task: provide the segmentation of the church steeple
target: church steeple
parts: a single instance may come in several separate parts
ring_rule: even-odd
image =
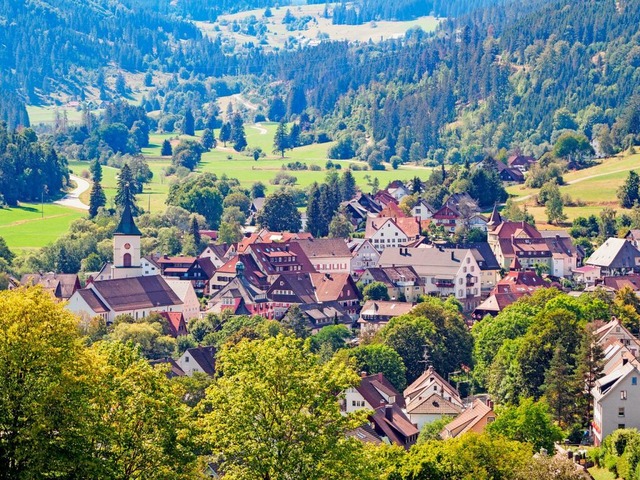
[[[112,278],[127,278],[142,276],[141,255],[141,232],[135,224],[133,217],[131,204],[128,198],[125,202],[123,211],[118,226],[114,232],[114,244]]]
[[[119,224],[114,233],[114,235],[136,235],[140,236],[142,235],[140,231],[135,224],[133,217],[130,201],[127,199],[123,210]]]
[[[487,224],[487,227],[492,230],[494,229],[503,222],[502,218],[498,210],[498,207],[497,202],[494,206],[492,213],[489,220]]]

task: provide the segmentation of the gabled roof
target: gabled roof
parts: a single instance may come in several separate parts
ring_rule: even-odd
[[[212,278],[216,270],[214,265],[209,257],[202,258],[198,258],[195,263],[198,264],[202,270],[209,279]]]
[[[318,257],[351,257],[351,253],[347,244],[344,239],[334,238],[324,238],[320,239],[313,239],[297,240],[290,242],[298,244],[301,249],[310,260]]]
[[[412,445],[419,432],[416,426],[408,418],[397,404],[391,404],[377,407],[369,418],[374,424],[377,432],[386,436],[391,443],[407,448]]]
[[[512,236],[517,236],[533,238],[541,238],[540,232],[534,227],[524,221],[520,222],[504,221],[491,233],[501,239],[511,239]]]
[[[444,398],[441,394],[434,392],[426,392],[426,396],[418,396],[408,403],[406,410],[408,414],[413,415],[417,414],[446,415],[454,416],[462,413],[462,407]]]
[[[415,304],[403,302],[369,300],[368,300],[367,299],[360,313],[361,317],[367,316],[368,317],[393,317],[403,315],[409,313],[415,306]]]
[[[478,264],[480,269],[484,271],[487,270],[500,270],[500,266],[488,242],[479,242],[477,243],[464,245],[471,250],[471,252]]]
[[[314,304],[318,302],[316,295],[314,286],[310,276],[304,273],[286,273],[278,276],[272,283],[267,292],[267,296],[272,300],[276,301],[299,304]],[[292,292],[289,294],[284,294],[281,292]]]
[[[503,221],[498,209],[497,203],[495,203],[491,215],[487,224],[489,226],[496,226],[502,223],[502,221]]]
[[[351,297],[355,297],[360,298],[361,296],[349,273],[335,273],[331,274],[321,273],[311,273],[310,276],[314,286],[317,300],[321,302],[339,300],[341,299],[341,294],[345,286],[350,285]]]
[[[395,403],[403,409],[406,405],[403,397],[387,379],[382,373],[376,373],[374,374],[362,377],[360,383],[356,388],[358,392],[367,402],[374,409],[378,407],[382,404],[391,403]],[[390,401],[391,397],[395,401]]]
[[[480,400],[476,399],[471,406],[452,421],[445,426],[441,435],[444,438],[454,438],[470,430],[492,411],[491,407],[490,407]]]
[[[429,395],[434,392],[442,393],[446,391],[446,395],[452,397],[453,401],[462,406],[462,399],[461,399],[458,391],[447,381],[441,376],[437,372],[433,366],[431,366],[409,386],[405,389],[404,393],[405,399],[409,399],[410,401],[428,391]],[[436,390],[433,390],[435,386],[440,387]]]
[[[498,282],[492,291],[492,293],[530,293],[540,288],[547,287],[548,285],[542,278],[533,271],[527,271],[511,270],[503,279]],[[518,263],[517,258],[513,261],[517,264],[515,268],[517,268]]]
[[[51,273],[39,274],[29,274],[23,275],[20,281],[21,285],[40,285],[46,290],[50,292],[56,297],[62,299],[68,299],[72,296],[74,292],[80,288],[79,276],[75,274],[60,274],[49,272]]]
[[[340,324],[349,325],[353,323],[351,318],[338,301],[331,301],[333,302],[313,303],[308,303],[299,305],[300,310],[313,328],[318,328],[336,323]]]
[[[80,296],[91,309],[97,314],[106,313],[110,311],[109,309],[95,293],[92,289],[82,289],[77,291]]]
[[[389,203],[379,212],[379,217],[384,217],[403,218],[408,216],[404,212],[399,206],[398,204],[393,203]]]
[[[605,286],[613,289],[617,291],[625,287],[631,288],[634,291],[640,291],[640,275],[636,274],[631,274],[627,275],[611,277],[609,276],[602,279]]]
[[[640,376],[640,372],[634,361],[625,364],[618,369],[596,381],[595,386],[592,391],[594,395],[599,401],[611,392],[615,390],[615,385],[622,381],[628,376],[633,373]]]
[[[586,263],[590,265],[594,265],[606,268],[632,268],[636,266],[636,259],[640,257],[640,253],[631,243],[624,239],[614,238],[609,238],[590,256]]]
[[[160,312],[159,314],[167,320],[171,333],[174,338],[179,336],[181,333],[181,328],[182,326],[186,334],[186,323],[183,316],[182,312]]]
[[[374,281],[378,281],[384,283],[389,287],[395,286],[399,282],[413,282],[417,285],[421,285],[422,281],[420,276],[416,272],[412,266],[401,266],[397,267],[378,267],[365,270],[365,275],[368,271]]]
[[[160,275],[95,281],[87,288],[94,289],[110,308],[116,312],[123,311],[183,305],[183,303],[173,290]]]
[[[491,312],[498,313],[511,304],[514,303],[523,296],[527,294],[523,292],[508,292],[504,293],[493,293],[479,305],[475,309],[473,313],[477,315],[486,312]]]
[[[189,353],[194,360],[200,367],[204,372],[211,376],[215,374],[215,361],[216,351],[215,347],[211,346],[204,346],[206,347],[198,346],[200,347],[191,348],[187,349],[185,353]]]
[[[420,248],[398,247],[389,247],[384,249],[377,264],[382,267],[393,266],[405,266],[410,265],[419,273],[428,268],[429,272],[435,275],[448,275],[453,278],[462,265],[463,259],[470,253],[469,249]]]

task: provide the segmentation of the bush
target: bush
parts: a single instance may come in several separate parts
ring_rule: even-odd
[[[313,164],[309,166],[309,170],[314,171],[321,171],[322,169],[322,167],[318,165],[314,164]]]
[[[265,122],[266,120],[265,114],[259,113],[255,115],[254,120],[255,123]]]
[[[331,141],[331,139],[327,133],[325,132],[318,132],[315,137],[315,142],[320,144],[325,143],[327,143]]]
[[[278,172],[274,178],[270,180],[270,183],[274,185],[295,185],[297,182],[297,177],[288,174],[283,172]]]

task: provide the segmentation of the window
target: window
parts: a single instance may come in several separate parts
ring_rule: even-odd
[[[618,416],[620,417],[624,417],[625,415],[625,407],[619,407],[618,410]]]
[[[123,256],[123,266],[126,267],[131,267],[131,254],[127,253],[126,252]]]
[[[622,390],[620,393],[620,399],[623,400],[627,400],[627,392],[626,390]]]
[[[487,424],[492,423],[495,421],[495,417],[487,417]]]
[[[618,424],[618,429],[622,429],[626,428],[625,424]]]
[[[632,382],[631,382],[633,386],[636,386],[637,384],[637,377],[632,377]]]
[[[189,356],[186,356],[185,358],[185,362],[188,363],[189,361]]]
[[[467,267],[465,267],[467,266],[463,267],[463,273],[467,273]]]

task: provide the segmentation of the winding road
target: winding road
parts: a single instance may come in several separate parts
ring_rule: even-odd
[[[70,175],[70,180],[74,181],[77,185],[75,189],[68,193],[61,199],[53,203],[68,207],[84,210],[89,210],[89,206],[83,203],[79,198],[81,194],[82,194],[90,188],[90,183],[86,180],[80,177],[74,175]]]

